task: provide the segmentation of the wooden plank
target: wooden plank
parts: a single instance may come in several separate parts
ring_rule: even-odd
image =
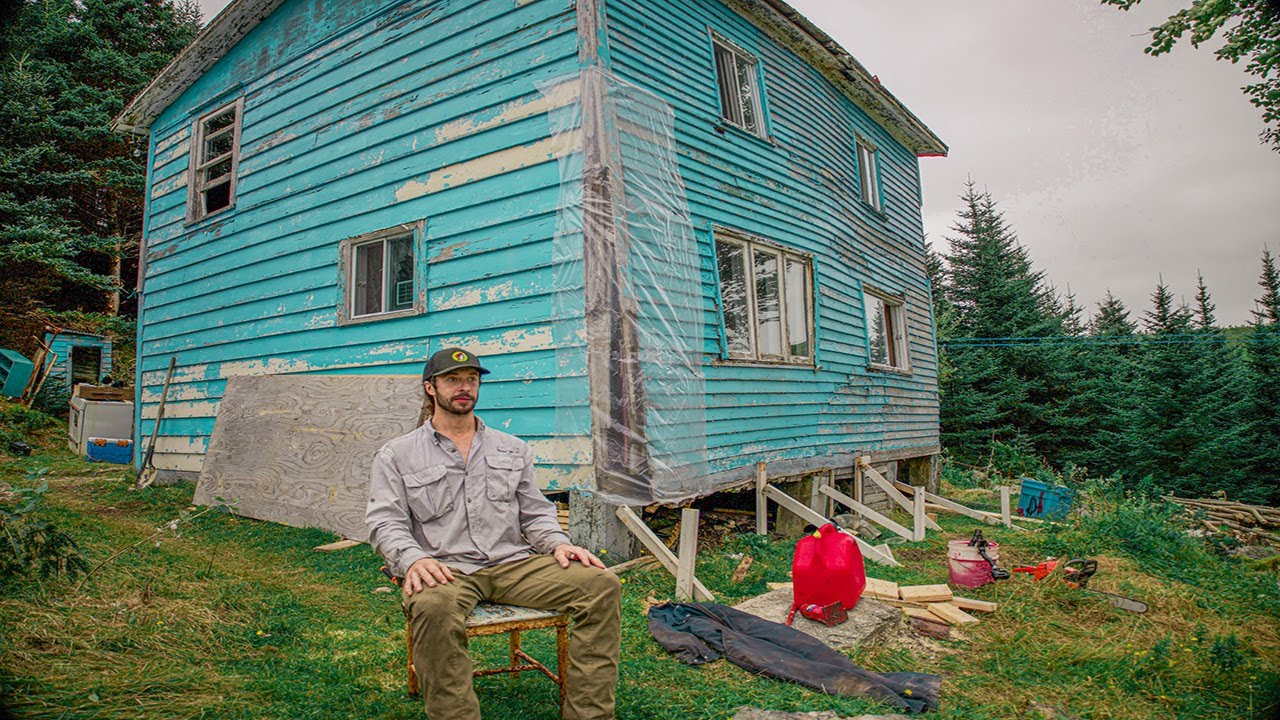
[[[313,552],[329,552],[347,549],[365,544],[361,541],[346,539],[335,542],[313,547]]]
[[[395,376],[278,375],[229,377],[193,501],[199,505],[213,504],[218,496],[230,503],[239,515],[295,526],[322,528],[354,540],[368,540],[368,530],[364,521],[371,462],[376,451],[388,441],[412,430],[421,405],[420,383],[416,378]]]
[[[927,606],[929,611],[942,618],[952,625],[960,625],[978,622],[978,619],[945,601],[940,603],[929,603]]]
[[[877,523],[907,540],[913,540],[913,532],[884,515],[848,496],[832,487],[822,486],[819,491],[837,502],[849,508],[872,521]]]
[[[679,564],[676,557],[632,509],[626,506],[619,506],[615,514],[664,567],[673,576],[677,576]],[[695,576],[692,580],[693,596],[697,601],[714,602],[715,598],[712,594]]]
[[[768,518],[767,497],[765,491],[767,484],[767,478],[766,463],[762,461],[756,464],[755,488],[756,492],[756,535],[768,535]]]
[[[903,607],[902,610],[905,615],[912,618],[918,618],[926,621],[950,626],[943,618],[935,614],[930,610],[926,608],[910,607]]]
[[[899,591],[899,596],[903,601],[924,603],[931,602],[949,602],[953,597],[951,589],[946,584],[936,584],[934,585],[900,586]]]
[[[887,493],[892,500],[908,513],[912,512],[912,504],[895,487],[867,462],[865,458],[858,458],[865,476],[870,478],[873,482]]]
[[[794,587],[792,582],[766,582],[766,586],[768,590],[790,589]]]
[[[910,622],[915,629],[925,634],[935,638],[945,640],[950,638],[950,625],[942,622],[916,617],[911,617]]]
[[[733,573],[731,580],[735,584],[740,583],[744,580],[753,563],[753,557],[750,555],[744,555]]]
[[[989,612],[995,612],[998,606],[998,603],[968,598],[958,597],[953,597],[950,603],[960,609],[991,613]]]
[[[819,526],[832,522],[825,518],[775,487],[766,484],[765,491],[768,498],[806,520]],[[900,565],[887,550],[887,546],[874,547],[857,537],[850,535],[858,545],[864,556],[878,563],[896,566]]]
[[[651,555],[648,555],[630,560],[608,567],[608,570],[616,574],[620,574],[649,565],[658,563],[658,559]]]
[[[924,488],[920,487],[912,497],[913,503],[913,540],[917,542],[923,541],[926,536],[926,523],[928,519],[925,514],[925,509]]]
[[[970,508],[945,498],[926,492],[925,497],[928,502],[940,508],[994,525],[1000,525],[1002,521],[990,514]]]
[[[864,590],[864,594],[879,599],[899,599],[899,585],[895,582],[869,577],[866,578],[866,586]]]
[[[680,537],[677,567],[675,596],[678,601],[686,602],[693,599],[692,585],[696,563],[699,511],[691,508],[684,508],[681,514]]]
[[[1001,510],[1001,522],[1007,527],[1012,527],[1011,514],[1011,488],[1008,486],[1000,486]]]

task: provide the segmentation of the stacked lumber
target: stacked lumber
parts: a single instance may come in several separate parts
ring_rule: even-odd
[[[1280,509],[1267,506],[1252,505],[1219,499],[1191,499],[1168,496],[1169,500],[1181,506],[1190,514],[1199,517],[1202,513],[1206,519],[1200,519],[1200,524],[1213,534],[1231,534],[1243,543],[1265,544],[1280,548]]]
[[[918,628],[941,637],[929,624],[945,627],[973,623],[979,620],[968,612],[993,612],[998,608],[996,603],[954,596],[949,586],[944,584],[932,585],[900,586],[893,582],[867,577],[867,584],[862,596],[901,608]]]

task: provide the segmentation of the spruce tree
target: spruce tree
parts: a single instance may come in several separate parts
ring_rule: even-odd
[[[112,119],[199,30],[199,10],[192,0],[51,0],[19,3],[0,25],[0,259],[7,271],[0,279],[0,305],[27,319],[40,308],[115,312],[124,278],[132,277],[120,261],[136,257],[142,214],[146,148],[109,130]],[[12,322],[0,322],[0,341],[26,340],[31,328],[14,329]]]
[[[1063,318],[1053,295],[1045,286],[1043,273],[1033,269],[1027,250],[1020,245],[989,192],[979,192],[970,180],[962,197],[964,204],[951,230],[947,298],[956,311],[955,342],[950,344],[949,355],[954,371],[943,387],[945,401],[942,410],[944,442],[962,457],[979,457],[992,439],[1008,442],[1029,441],[1036,451],[1053,459],[1058,451],[1064,425],[1060,404],[1063,395],[1064,351],[1059,344],[1034,342],[1038,338],[1056,338],[1062,336]]]
[[[1079,411],[1085,421],[1078,433],[1079,443],[1065,455],[1065,460],[1087,468],[1093,476],[1108,476],[1129,472],[1124,421],[1130,406],[1135,365],[1130,359],[1134,351],[1136,326],[1129,318],[1129,312],[1123,303],[1108,290],[1088,324],[1088,341],[1078,348],[1077,361],[1079,368],[1077,383],[1073,389],[1080,404]]]
[[[1262,296],[1258,299],[1247,349],[1248,395],[1244,411],[1250,454],[1248,484],[1243,487],[1241,499],[1275,505],[1280,504],[1280,397],[1280,275],[1269,249],[1262,255],[1262,270],[1258,284],[1262,289]]]

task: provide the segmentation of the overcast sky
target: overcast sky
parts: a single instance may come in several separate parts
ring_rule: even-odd
[[[1280,252],[1280,154],[1259,144],[1260,114],[1238,89],[1250,80],[1241,67],[1214,60],[1211,47],[1181,47],[1160,59],[1143,55],[1149,29],[1186,1],[1148,0],[1128,14],[1089,0],[791,0],[791,4],[839,42],[951,147],[949,158],[922,158],[925,229],[934,246],[945,250],[967,176],[992,193],[1036,265],[1061,292],[1069,287],[1090,313],[1109,288],[1139,319],[1160,276],[1178,297],[1193,301],[1197,270],[1202,272],[1216,304],[1220,324],[1247,323],[1258,291],[1259,260],[1264,246]],[[229,0],[200,0],[206,19],[212,18]]]

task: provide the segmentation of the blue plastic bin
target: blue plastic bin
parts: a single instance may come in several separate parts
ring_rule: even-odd
[[[1075,492],[1065,486],[1049,484],[1029,478],[1023,478],[1021,482],[1021,491],[1016,514],[1024,517],[1054,519],[1065,519],[1070,512]]]
[[[88,460],[93,461],[121,464],[131,464],[133,457],[133,441],[129,439],[102,438],[92,437],[86,444],[86,455]]]

